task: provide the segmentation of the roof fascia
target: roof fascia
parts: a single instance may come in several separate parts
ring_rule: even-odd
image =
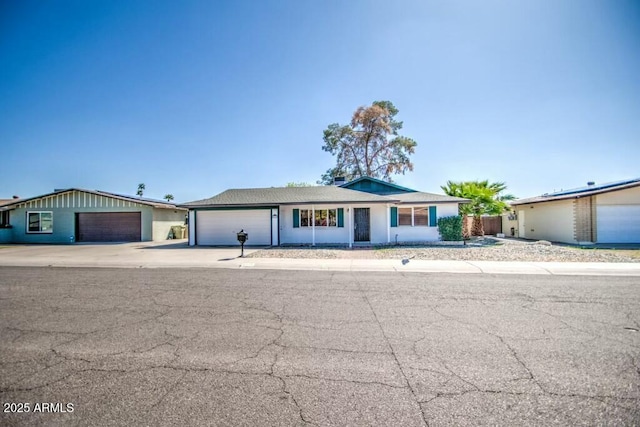
[[[540,196],[536,200],[526,199],[522,202],[518,201],[513,201],[509,204],[516,206],[521,205],[539,203],[562,200],[576,199],[589,196],[617,191],[640,186],[640,182],[634,182],[614,187],[610,187],[596,190],[589,190],[578,193],[573,193],[556,196],[549,196],[542,198],[546,196]]]
[[[365,177],[360,177],[354,180],[338,186],[342,188],[349,189],[348,187],[353,184],[366,180],[379,183],[400,190],[408,192],[417,192],[417,190],[412,189],[405,187],[400,186],[396,184],[391,183],[375,178],[364,176]]]

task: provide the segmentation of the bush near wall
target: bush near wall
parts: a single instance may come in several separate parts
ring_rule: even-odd
[[[437,222],[439,232],[443,241],[459,241],[463,240],[462,227],[462,220],[461,216],[448,216],[439,218]]]

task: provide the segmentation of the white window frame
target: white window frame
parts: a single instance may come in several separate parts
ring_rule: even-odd
[[[338,209],[336,206],[335,208],[313,209],[299,209],[299,228],[309,228],[313,227],[313,223],[317,217],[316,212],[322,211],[326,211],[327,225],[315,225],[316,229],[338,228]],[[302,219],[302,215],[303,211],[307,211],[309,216],[308,217],[308,225],[303,225]],[[334,211],[335,223],[331,225],[330,220],[329,211]]]
[[[26,211],[26,234],[53,234],[53,211]],[[30,224],[29,219],[32,214],[38,214],[38,219],[39,231],[30,231]],[[51,225],[50,229],[46,230],[42,230],[42,214],[49,214],[51,219]]]
[[[396,222],[398,227],[430,227],[429,222],[429,206],[422,206],[400,207],[400,205],[397,209],[397,215]],[[427,221],[425,225],[415,225],[415,208],[421,209],[425,209],[427,213]],[[411,225],[406,224],[402,225],[400,223],[400,209],[411,209]]]

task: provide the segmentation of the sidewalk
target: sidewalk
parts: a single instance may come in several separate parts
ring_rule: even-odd
[[[239,248],[216,248],[188,247],[183,241],[172,243],[140,243],[89,245],[5,245],[0,248],[0,266],[51,267],[153,268],[213,268],[246,269],[309,270],[334,271],[385,271],[435,273],[492,274],[580,275],[591,275],[640,276],[640,263],[595,263],[539,262],[454,261],[377,259],[307,259],[239,258]],[[246,255],[258,249],[245,249]]]

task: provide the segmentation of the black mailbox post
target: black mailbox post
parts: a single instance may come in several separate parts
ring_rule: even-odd
[[[245,243],[248,239],[248,234],[244,232],[243,228],[241,231],[237,233],[237,240],[240,242],[241,246],[241,257],[245,256],[244,255],[244,245]]]

